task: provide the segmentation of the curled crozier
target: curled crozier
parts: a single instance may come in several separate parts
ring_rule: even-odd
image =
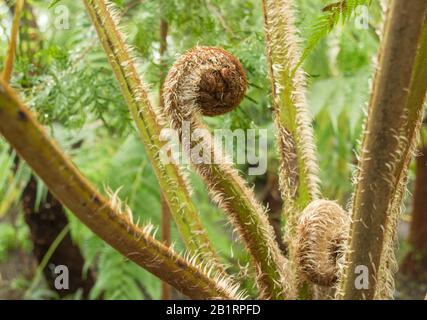
[[[315,284],[325,286],[333,286],[336,282],[339,274],[348,235],[350,222],[350,216],[339,205],[332,201],[326,200],[316,200],[309,204],[304,210],[299,220],[297,231],[296,248],[296,257],[299,270],[303,277]]]
[[[244,97],[247,85],[246,75],[238,59],[222,49],[211,47],[197,47],[188,51],[178,59],[169,72],[163,90],[163,94],[165,101],[165,110],[168,115],[172,117],[173,121],[187,120],[198,114],[209,116],[214,116],[226,113],[237,107]],[[173,123],[175,128],[181,124]]]
[[[281,299],[295,296],[293,288],[286,274],[286,267],[287,261],[282,255],[274,237],[274,232],[268,221],[266,210],[256,199],[253,191],[239,175],[231,160],[203,122],[202,116],[211,116],[220,115],[235,109],[244,97],[247,85],[247,81],[243,68],[237,59],[222,49],[209,47],[197,47],[187,52],[177,60],[167,75],[163,89],[164,107],[163,113],[170,123],[172,128],[177,131],[183,150],[183,156],[190,159],[191,164],[205,181],[212,199],[222,208],[236,229],[251,255],[257,271],[257,281],[261,297],[267,299]]]

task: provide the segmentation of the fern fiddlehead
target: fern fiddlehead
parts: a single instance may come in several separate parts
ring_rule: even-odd
[[[240,234],[250,253],[256,266],[258,276],[257,281],[262,298],[280,299],[293,297],[293,293],[286,277],[286,270],[287,260],[281,255],[280,250],[273,237],[274,233],[268,221],[265,210],[257,201],[253,193],[238,174],[229,161],[223,161],[226,157],[218,147],[212,136],[202,121],[202,115],[219,115],[234,109],[243,98],[246,88],[246,79],[243,69],[238,60],[224,50],[210,47],[196,47],[180,57],[171,69],[165,81],[164,90],[165,115],[169,117],[172,125],[180,134],[183,144],[193,144],[183,137],[183,121],[189,122],[190,132],[198,131],[202,136],[201,143],[208,159],[221,159],[217,162],[191,161],[191,163],[205,181],[212,197],[225,212]]]
[[[200,114],[206,116],[215,116],[224,114],[231,111],[238,106],[244,97],[246,91],[247,83],[246,76],[242,66],[237,59],[226,51],[219,48],[209,47],[197,47],[194,49],[190,50],[177,61],[169,72],[166,81],[164,88],[164,97],[168,99],[168,103],[165,103],[165,113],[174,121],[173,127],[180,128],[184,120],[196,119],[196,114]]]
[[[339,205],[332,201],[324,200],[316,200],[308,205],[301,214],[297,227],[296,250],[296,259],[298,267],[303,276],[314,284],[331,287],[336,283],[345,248],[350,222],[350,216]]]

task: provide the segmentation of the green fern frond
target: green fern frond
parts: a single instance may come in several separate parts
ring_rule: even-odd
[[[306,44],[300,59],[294,71],[299,68],[312,51],[323,38],[327,35],[338,25],[340,21],[344,24],[351,18],[358,7],[363,5],[366,6],[370,6],[372,0],[343,0],[329,5],[323,8],[323,13],[315,21],[310,29],[312,30]]]

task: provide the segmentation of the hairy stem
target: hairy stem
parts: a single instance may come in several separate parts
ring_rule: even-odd
[[[160,56],[160,68],[161,66],[160,75],[159,104],[162,109],[164,103],[163,101],[162,90],[163,83],[167,73],[167,64],[164,56],[167,50],[167,44],[168,24],[166,20],[161,16],[160,23],[160,48],[159,52]],[[160,204],[161,202],[161,234],[163,243],[169,245],[171,242],[171,216],[169,208],[165,199],[163,195],[161,195]],[[162,282],[162,291],[161,300],[170,300],[171,296],[171,288],[166,282]],[[164,4],[162,1],[160,5],[161,9]]]
[[[158,154],[164,144],[159,138],[163,126],[160,118],[151,105],[147,95],[147,91],[137,72],[134,61],[120,31],[112,10],[108,1],[100,0],[84,0],[87,11],[95,27],[102,45],[107,55],[112,68],[120,86],[123,95],[139,131],[147,153],[158,179],[163,194],[168,204],[181,235],[191,253],[201,253],[200,259],[212,261],[218,271],[224,270],[208,238],[207,233],[202,224],[190,195],[188,187],[179,167],[175,163],[164,164]]]
[[[402,157],[395,168],[394,175],[395,179],[394,194],[389,201],[387,214],[390,218],[390,223],[386,231],[384,250],[383,254],[385,258],[381,261],[378,282],[378,288],[375,298],[380,299],[392,298],[394,291],[394,275],[397,270],[397,264],[394,253],[396,239],[397,225],[406,188],[408,168],[418,144],[418,139],[424,113],[424,105],[427,89],[427,18],[425,18],[423,27],[412,79],[406,106],[407,118],[404,129],[404,134],[407,140],[403,148]]]
[[[11,78],[12,73],[15,54],[17,42],[17,39],[19,31],[19,26],[22,12],[24,5],[24,0],[17,0],[14,9],[14,15],[12,23],[10,40],[9,45],[7,52],[5,63],[3,68],[2,77],[5,82],[9,82]]]
[[[423,0],[395,0],[391,2],[385,26],[384,37],[379,55],[379,65],[374,82],[360,160],[352,211],[352,223],[348,248],[338,296],[347,299],[373,299],[378,291],[378,284],[380,264],[388,258],[384,253],[385,246],[391,245],[387,242],[387,230],[392,227],[397,210],[390,210],[391,205],[397,207],[401,204],[395,203],[396,191],[399,187],[399,177],[396,173],[402,160],[408,157],[409,144],[413,143],[406,129],[416,125],[417,117],[411,119],[408,101],[416,64],[417,51],[427,8],[427,2]],[[360,280],[360,272],[368,273],[368,283]],[[406,170],[403,170],[400,179],[406,179]]]
[[[288,261],[284,258],[274,237],[274,231],[268,220],[266,211],[255,198],[252,190],[248,188],[245,182],[238,174],[234,167],[225,164],[219,165],[214,165],[198,164],[197,170],[205,180],[211,193],[215,199],[228,215],[230,220],[236,228],[252,257],[258,273],[257,280],[261,299],[295,299],[295,294],[294,289],[289,281],[289,274]],[[215,152],[213,152],[211,157],[215,157]]]
[[[149,235],[147,231],[133,224],[129,216],[123,213],[109,201],[96,191],[86,178],[84,178],[72,163],[46,134],[44,130],[31,113],[19,100],[15,93],[4,81],[0,80],[0,132],[18,153],[44,182],[51,192],[85,224],[97,235],[125,256],[191,298],[198,299],[214,299],[218,298],[229,299],[239,298],[234,288],[229,285],[225,278],[212,278],[197,265],[179,256],[172,250]]]
[[[293,240],[295,235],[298,218],[303,209],[312,201],[317,199],[319,195],[318,180],[317,175],[318,169],[316,161],[311,121],[308,114],[305,93],[305,80],[304,73],[300,68],[294,72],[300,58],[297,33],[294,20],[292,0],[263,0],[264,24],[273,100],[273,116],[276,127],[280,161],[279,174],[280,187],[284,206],[283,210],[286,221],[286,231],[285,240],[287,244],[291,262],[295,261],[295,248]],[[294,267],[292,274],[297,275]]]
[[[294,23],[292,0],[263,0],[266,40],[272,89],[274,119],[278,133],[279,155],[281,160],[280,173],[281,186],[283,198],[286,203],[285,211],[287,216],[291,216],[295,213],[305,208],[310,202],[318,197],[319,193],[317,173],[318,170],[315,157],[312,127],[308,113],[305,95],[305,81],[304,72],[300,69],[292,78],[292,72],[299,58],[298,39]]]

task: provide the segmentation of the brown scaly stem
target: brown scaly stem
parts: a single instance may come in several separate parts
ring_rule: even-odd
[[[379,65],[374,82],[360,160],[355,192],[352,205],[352,221],[349,244],[346,254],[345,264],[337,297],[347,299],[373,299],[380,290],[378,280],[381,276],[380,266],[388,257],[384,252],[386,246],[390,245],[387,233],[389,228],[393,227],[396,211],[390,212],[390,204],[394,202],[396,195],[396,188],[399,188],[399,178],[395,176],[395,171],[402,159],[406,159],[408,150],[407,145],[412,143],[406,130],[407,126],[411,126],[418,120],[410,118],[407,104],[416,65],[416,56],[427,8],[427,2],[423,0],[395,0],[391,2],[385,25],[384,37],[379,55]],[[360,267],[368,272],[368,278],[367,289],[360,280],[360,273],[355,273]]]
[[[132,222],[132,218],[113,203],[118,201],[109,201],[98,192],[48,136],[32,114],[8,85],[0,79],[0,132],[4,137],[33,170],[44,182],[50,191],[87,226],[102,239],[126,257],[168,283],[184,294],[195,299],[234,299],[243,297],[236,292],[236,287],[230,286],[224,276],[210,277],[194,259],[190,260],[185,259],[178,255],[171,249],[153,238],[149,233],[147,228],[140,228]]]
[[[160,157],[160,151],[164,144],[159,137],[162,129],[165,125],[161,118],[151,104],[148,98],[148,90],[140,78],[136,69],[135,62],[121,32],[119,30],[117,20],[109,2],[102,0],[84,0],[85,7],[94,25],[120,87],[125,100],[138,129],[146,151],[158,179],[161,189],[182,237],[189,251],[193,253],[202,253],[198,256],[200,261],[211,261],[220,273],[224,270],[208,238],[207,233],[201,222],[196,208],[191,198],[189,188],[180,168],[174,163],[165,164]]]

